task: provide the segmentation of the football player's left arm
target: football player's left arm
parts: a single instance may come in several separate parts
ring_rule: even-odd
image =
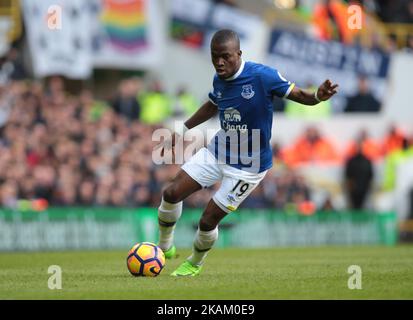
[[[333,95],[337,93],[338,84],[332,84],[330,80],[326,80],[319,86],[316,92],[312,92],[295,86],[286,98],[305,105],[315,105],[322,101],[330,99]]]

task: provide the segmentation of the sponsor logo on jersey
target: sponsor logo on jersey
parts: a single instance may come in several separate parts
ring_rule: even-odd
[[[240,122],[241,120],[241,116],[239,111],[233,108],[229,108],[224,111],[224,120],[227,121]]]
[[[242,119],[239,111],[233,108],[229,108],[224,111],[223,129],[228,130],[237,130],[242,131],[247,130],[247,125],[245,124],[238,124],[228,123],[231,122],[236,122],[234,123],[241,122]]]

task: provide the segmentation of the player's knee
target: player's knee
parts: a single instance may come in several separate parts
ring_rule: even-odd
[[[163,199],[168,202],[171,203],[177,203],[181,201],[181,196],[179,191],[174,184],[170,184],[163,192]]]

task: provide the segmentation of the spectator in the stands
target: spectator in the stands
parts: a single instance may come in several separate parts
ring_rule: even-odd
[[[0,84],[0,129],[6,123],[9,117],[11,111],[12,101],[14,98],[10,91],[10,85],[1,86]]]
[[[413,35],[409,35],[406,42],[407,42],[406,45],[405,51],[413,54]]]
[[[26,70],[25,70],[21,56],[17,48],[12,47],[6,55],[4,62],[0,66],[0,83],[5,83],[10,80],[22,80],[26,78],[27,74]]]
[[[49,202],[53,201],[54,194],[55,190],[56,180],[56,176],[55,169],[50,165],[43,164],[35,167],[34,170],[33,175],[35,183],[34,188],[34,198],[44,199]]]
[[[78,192],[78,196],[77,203],[78,203],[83,206],[90,206],[94,204],[95,192],[96,190],[94,181],[91,179],[86,179],[80,184]]]
[[[120,82],[118,93],[112,103],[113,109],[119,114],[131,121],[139,119],[141,110],[141,107],[137,97],[138,97],[140,89],[141,84],[140,79],[133,78],[131,79],[126,79]]]
[[[262,208],[268,208],[270,204],[269,204],[264,196],[263,191],[263,187],[260,183],[257,188],[253,190],[251,194],[245,200],[242,205],[243,208],[253,208],[257,209]]]
[[[371,161],[375,161],[381,158],[382,152],[380,145],[373,139],[369,135],[366,129],[362,129],[358,134],[357,141],[351,142],[347,150],[346,154],[348,158],[352,157],[358,153],[356,152],[360,152]],[[361,148],[361,151],[357,149]]]
[[[386,191],[394,190],[396,186],[396,182],[397,170],[398,166],[408,160],[413,160],[413,139],[403,138],[402,149],[394,151],[387,155],[385,160],[384,177],[384,184],[383,186]]]
[[[382,148],[383,150],[383,154],[385,155],[389,154],[394,151],[399,150],[403,147],[403,142],[405,138],[405,137],[401,130],[394,125],[392,125],[384,139]]]
[[[17,183],[12,181],[8,181],[8,182],[0,184],[0,200],[3,207],[15,208],[17,206],[18,196],[18,185]]]
[[[171,99],[168,95],[164,90],[160,81],[154,80],[151,84],[148,91],[142,94],[138,97],[141,105],[141,121],[147,124],[160,124],[169,117],[172,113],[172,103]]]
[[[299,137],[297,141],[290,147],[285,148],[283,151],[283,156],[284,160],[288,165],[293,166],[308,163],[317,163],[322,164],[333,163],[337,163],[340,159],[339,155],[333,144],[325,137],[321,135],[320,131],[315,127],[312,126],[307,128],[303,136]]]
[[[351,209],[354,209],[358,210],[364,208],[365,202],[368,195],[370,191],[374,173],[373,170],[373,166],[371,161],[363,152],[363,141],[358,141],[355,154],[348,159],[345,164],[345,188],[348,198]]]
[[[64,99],[66,95],[65,88],[65,84],[63,78],[59,76],[53,76],[48,79],[48,83],[44,93],[45,98],[51,103],[61,103],[63,99]]]
[[[358,90],[357,94],[353,96],[348,99],[347,104],[345,108],[345,112],[379,112],[381,108],[381,104],[374,96],[370,90],[368,80],[366,76],[360,76],[358,82]]]
[[[200,105],[198,101],[193,94],[192,94],[183,86],[181,86],[177,91],[174,101],[173,106],[173,115],[176,116],[183,116],[188,117],[192,115],[198,109]]]
[[[396,52],[398,49],[398,45],[397,36],[394,34],[389,34],[387,37],[387,41],[385,45],[385,51],[387,54],[391,54]]]
[[[302,203],[310,200],[311,191],[303,176],[299,175],[296,171],[288,169],[277,174],[274,173],[274,171],[270,172],[264,181],[262,187],[264,196],[268,204],[269,204],[276,209],[284,210],[290,207],[297,209]]]

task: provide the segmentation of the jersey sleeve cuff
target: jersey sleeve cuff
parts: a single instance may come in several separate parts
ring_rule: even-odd
[[[295,83],[292,83],[289,87],[284,96],[283,97],[283,98],[287,98],[295,86]]]
[[[217,102],[216,104],[209,96],[209,101],[216,106],[217,106]]]

